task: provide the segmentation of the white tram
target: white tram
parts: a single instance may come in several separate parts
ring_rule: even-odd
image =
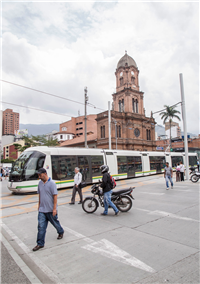
[[[73,186],[74,168],[79,167],[83,177],[83,181],[89,184],[97,182],[102,176],[100,170],[101,165],[106,164],[109,166],[111,174],[116,180],[143,176],[161,173],[164,171],[165,163],[168,162],[174,168],[176,164],[181,162],[185,163],[185,154],[183,153],[172,152],[168,153],[162,152],[145,152],[133,151],[97,149],[91,148],[76,148],[54,147],[39,146],[26,149],[14,163],[9,177],[8,186],[9,190],[21,193],[37,191],[38,179],[37,170],[42,167],[46,169],[49,176],[55,181],[58,189],[65,188]],[[189,162],[190,166],[197,166],[197,153],[189,153]]]

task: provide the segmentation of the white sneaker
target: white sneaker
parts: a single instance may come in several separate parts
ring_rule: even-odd
[[[171,189],[173,189],[173,186],[171,186]]]
[[[165,188],[168,190],[169,190],[169,187]]]

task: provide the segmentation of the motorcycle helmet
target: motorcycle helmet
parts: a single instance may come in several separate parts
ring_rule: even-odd
[[[101,172],[104,173],[109,171],[109,167],[106,165],[102,165],[100,168]]]

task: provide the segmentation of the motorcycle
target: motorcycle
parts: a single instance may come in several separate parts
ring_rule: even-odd
[[[132,197],[132,192],[135,187],[131,187],[129,188],[116,191],[113,191],[111,196],[111,200],[121,212],[127,212],[131,209],[132,205],[132,199],[134,200],[133,195]],[[86,197],[83,202],[82,205],[83,210],[87,213],[94,213],[97,209],[99,206],[104,207],[103,192],[100,188],[100,184],[93,184],[91,188],[91,193],[94,195],[91,197]],[[98,199],[94,196],[98,195]]]
[[[200,178],[200,172],[196,172],[195,174],[192,174],[190,178],[193,183],[199,182],[198,181]]]

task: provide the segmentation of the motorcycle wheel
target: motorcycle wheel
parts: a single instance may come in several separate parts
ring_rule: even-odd
[[[87,199],[86,197],[82,203],[82,207],[85,212],[90,214],[95,212],[97,210],[98,206],[98,202],[95,198],[89,197],[87,197]]]
[[[195,183],[199,180],[199,177],[195,174],[191,176],[191,180],[194,184]]]
[[[132,207],[132,202],[131,198],[130,198],[127,196],[120,196],[121,200],[116,200],[116,203],[115,204],[118,209],[122,212],[128,212]]]

